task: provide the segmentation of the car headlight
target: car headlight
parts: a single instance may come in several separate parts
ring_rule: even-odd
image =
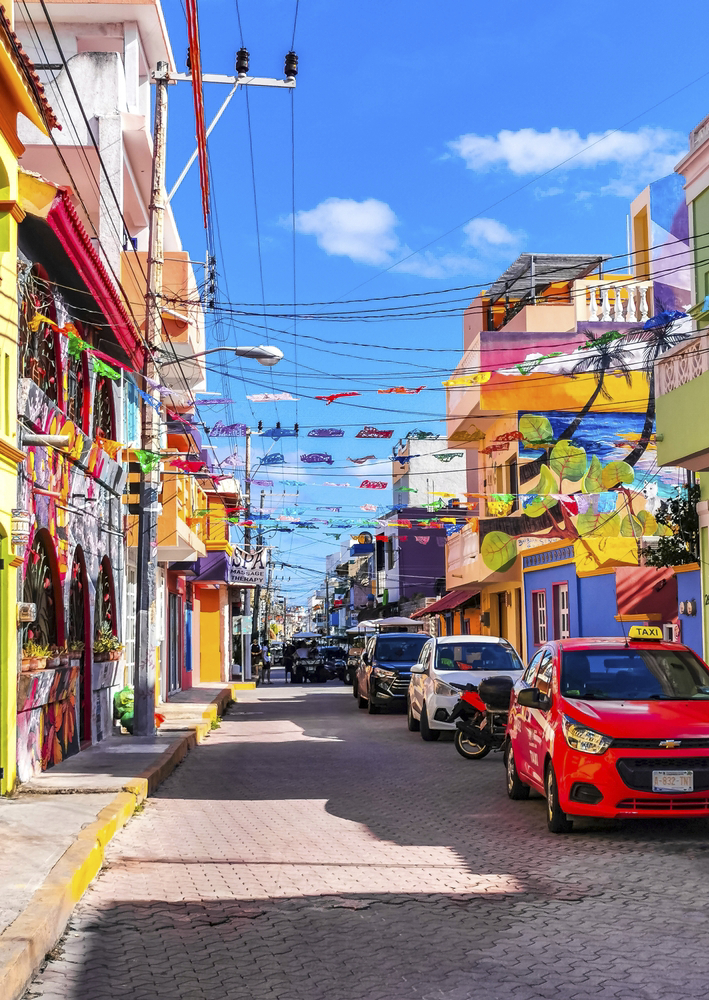
[[[380,667],[374,667],[372,671],[373,675],[380,678],[389,680],[394,678],[396,672]]]
[[[599,755],[605,753],[612,743],[612,738],[606,736],[580,724],[568,716],[562,715],[562,727],[565,739],[571,748],[585,753]]]
[[[460,690],[450,685],[439,679],[434,680],[434,690],[435,694],[447,697],[453,697],[460,696]]]

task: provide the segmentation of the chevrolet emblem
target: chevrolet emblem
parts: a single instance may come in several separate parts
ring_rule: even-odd
[[[662,747],[668,749],[673,749],[677,748],[681,745],[681,741],[677,740],[663,740],[658,744]]]

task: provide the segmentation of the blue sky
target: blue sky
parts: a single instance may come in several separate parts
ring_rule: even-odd
[[[295,43],[300,63],[296,93],[252,88],[249,95],[264,293],[267,303],[292,302],[291,98],[295,117],[296,261],[299,303],[416,293],[490,282],[522,251],[624,254],[628,201],[650,181],[669,172],[686,149],[688,131],[709,112],[709,71],[688,57],[690,27],[705,15],[705,4],[688,1],[673,19],[666,3],[531,4],[519,2],[488,5],[452,0],[436,5],[415,0],[347,4],[330,0],[300,0]],[[340,504],[343,516],[366,517],[358,508],[385,496],[357,488],[363,477],[378,478],[388,464],[357,469],[346,458],[391,453],[386,441],[357,441],[353,435],[365,424],[394,429],[394,442],[412,426],[440,430],[446,400],[440,384],[457,361],[463,339],[459,314],[417,321],[353,322],[299,321],[296,363],[292,321],[251,317],[252,329],[227,319],[216,333],[234,343],[278,343],[287,359],[270,372],[249,362],[230,370],[229,395],[238,400],[233,419],[252,424],[293,426],[296,403],[248,403],[246,394],[287,391],[298,397],[299,449],[288,438],[276,444],[288,464],[284,472],[262,469],[259,475],[308,482],[296,498],[273,489],[272,508],[299,506],[304,516],[326,516],[315,507]],[[240,91],[209,140],[220,247],[220,295],[236,303],[261,303],[262,296],[245,97]],[[295,0],[240,0],[241,23],[253,75],[280,76],[292,36]],[[235,5],[221,0],[199,0],[204,72],[231,73],[240,38]],[[168,179],[170,186],[194,147],[191,90],[182,84],[170,89]],[[172,201],[185,247],[198,260],[205,255],[196,167]],[[271,536],[286,562],[322,570],[324,554],[338,544],[320,529]],[[186,30],[181,2],[168,0],[163,4],[179,69],[184,69]],[[415,396],[378,396],[372,388],[424,385],[438,387]],[[290,598],[306,593],[314,576],[291,572],[287,592]],[[304,436],[314,426],[345,428],[345,438],[320,441]],[[334,466],[302,466],[297,453],[329,451]],[[204,93],[209,121],[227,92],[214,84]],[[358,390],[363,396],[326,406],[313,395]],[[325,487],[327,481],[351,482],[350,489]],[[256,455],[273,442],[257,438]],[[211,406],[205,413],[226,419],[225,414]],[[210,389],[221,390],[221,380],[213,375]]]

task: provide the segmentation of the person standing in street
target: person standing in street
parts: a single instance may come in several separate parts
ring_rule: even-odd
[[[251,659],[252,671],[256,685],[257,686],[260,684],[263,678],[263,660],[261,647],[257,639],[253,639],[251,647]]]
[[[270,669],[271,671],[271,655],[269,645],[267,640],[264,640],[261,650],[263,662],[263,681],[271,685]]]

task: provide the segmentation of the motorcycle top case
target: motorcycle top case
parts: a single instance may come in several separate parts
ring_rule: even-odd
[[[512,689],[514,685],[513,679],[508,676],[497,676],[483,679],[478,686],[478,694],[480,698],[489,709],[506,710],[509,708]]]

